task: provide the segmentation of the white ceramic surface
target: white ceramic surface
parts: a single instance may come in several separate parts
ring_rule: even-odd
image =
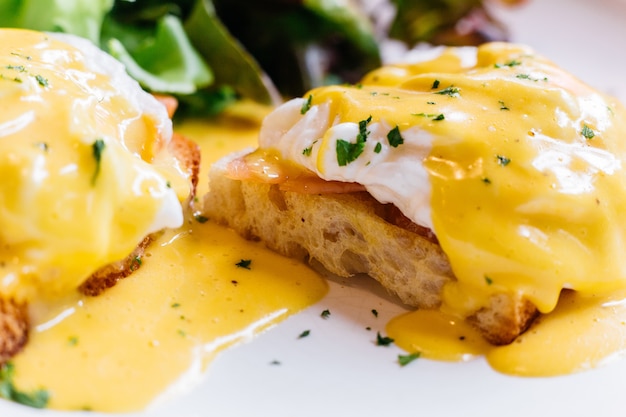
[[[403,368],[397,365],[398,347],[375,347],[376,330],[383,331],[387,320],[403,310],[369,280],[331,282],[329,295],[318,304],[247,343],[221,354],[209,369],[205,381],[190,392],[160,406],[132,416],[137,417],[187,417],[206,416],[235,417],[402,416],[407,415],[436,416],[561,416],[622,415],[624,387],[626,383],[626,361],[619,361],[603,368],[569,376],[549,378],[521,378],[505,376],[494,372],[481,360],[464,363],[443,363],[420,359]],[[527,43],[594,86],[626,100],[626,53],[621,43],[626,39],[626,0],[530,0],[523,6],[510,9],[495,8],[494,12],[510,26],[512,40]],[[0,400],[0,417],[53,417],[102,416],[98,413],[70,413],[34,410]],[[311,329],[310,337],[302,339],[296,338],[305,329]],[[324,321],[319,314],[328,308],[332,315]],[[371,312],[372,308],[380,312],[377,319]],[[281,365],[271,365],[274,360],[280,361]]]

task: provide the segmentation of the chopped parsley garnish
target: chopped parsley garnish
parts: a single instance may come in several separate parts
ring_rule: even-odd
[[[26,68],[22,65],[8,65],[7,64],[6,69],[15,70],[19,72],[26,72]]]
[[[252,268],[250,267],[252,260],[250,259],[242,259],[234,265],[236,265],[238,267],[250,270]]]
[[[536,82],[539,81],[548,81],[547,77],[541,78],[543,79],[535,78],[532,77],[528,74],[518,74],[517,73],[516,78],[520,79],[524,79]]]
[[[303,150],[302,154],[306,156],[310,156],[312,152],[313,146],[314,145],[317,143],[317,140],[316,140],[312,142],[311,146],[308,147]]]
[[[68,344],[71,346],[76,346],[78,343],[78,337],[76,336],[72,336],[68,338]]]
[[[500,106],[500,110],[504,110],[507,111],[511,109],[507,106],[505,104],[501,99],[499,102]]]
[[[92,146],[92,153],[94,158],[96,162],[96,168],[92,177],[91,181],[92,185],[94,185],[99,174],[101,164],[102,154],[105,148],[105,143],[103,139],[97,139]]]
[[[22,83],[23,82],[21,78],[17,77],[12,77],[14,78],[8,77],[7,77],[3,74],[0,74],[0,79],[11,81],[18,83]]]
[[[357,159],[363,151],[365,143],[361,142],[352,143],[339,138],[336,143],[336,147],[337,161],[339,166],[344,166],[353,161]]]
[[[270,363],[270,365],[281,365],[281,362],[277,360],[272,360]]]
[[[494,64],[495,69],[496,68],[511,67],[521,65],[521,61],[513,60],[512,60],[502,64],[498,63]]]
[[[372,309],[371,311],[374,316],[374,317],[378,317],[378,311],[376,309]]]
[[[361,141],[365,142],[370,132],[368,131],[367,130],[367,125],[371,122],[372,118],[371,114],[368,118],[359,122],[359,133],[357,136],[357,142]]]
[[[435,121],[440,121],[445,119],[445,118],[444,114],[424,113],[415,113],[411,115],[422,117],[425,117],[430,118]]]
[[[498,162],[501,166],[506,166],[511,162],[510,158],[506,157],[502,155],[496,155],[496,158]]]
[[[429,101],[425,104],[432,105],[436,105],[436,102],[430,101]]]
[[[439,87],[440,83],[440,81],[436,79],[433,83],[431,89],[435,89]]]
[[[391,345],[394,341],[394,339],[386,336],[382,336],[379,331],[378,333],[377,331],[376,344],[378,346],[387,346]]]
[[[171,308],[177,308],[181,306],[181,304],[177,302],[175,302],[171,304]]]
[[[310,330],[304,330],[303,332],[299,334],[298,339],[304,338],[309,336],[310,334]]]
[[[401,366],[405,366],[412,362],[420,357],[420,352],[416,352],[405,355],[398,355],[398,362]]]
[[[456,87],[452,86],[451,86],[441,90],[433,93],[436,94],[443,95],[447,95],[451,97],[458,97],[460,94],[460,89]]]
[[[582,136],[589,140],[595,137],[595,133],[590,127],[585,124],[582,129],[581,132]]]
[[[404,140],[400,133],[399,128],[397,125],[396,127],[391,130],[387,135],[387,140],[388,138],[389,144],[393,147],[397,147],[405,142],[404,141]]]
[[[312,99],[312,95],[309,95],[307,99],[303,104],[301,108],[300,113],[304,115],[304,114],[308,112],[308,111],[311,107]]]
[[[364,145],[370,132],[367,130],[367,126],[372,120],[371,114],[368,118],[359,122],[359,132],[356,138],[356,142],[352,143],[342,139],[338,139],[336,143],[336,147],[337,161],[339,166],[344,166],[358,158],[364,150]]]
[[[195,215],[194,213],[194,218],[197,222],[202,224],[207,222],[209,219],[206,217],[198,213],[196,213]]]
[[[354,161],[362,154],[365,147],[365,142],[370,132],[367,130],[367,126],[372,120],[372,115],[366,119],[359,122],[359,132],[356,136],[356,142],[352,143],[342,139],[337,139],[337,143],[335,146],[335,150],[337,153],[337,164],[340,166],[345,166]]]
[[[35,77],[35,78],[39,84],[40,85],[44,87],[48,87],[48,80],[41,75],[39,74],[38,73]]]
[[[382,149],[382,145],[379,141],[375,146],[374,151],[376,153],[380,153]]]
[[[182,337],[186,337],[187,335],[187,334],[184,330],[180,329],[179,328],[177,332],[178,334],[178,335]]]
[[[142,264],[142,260],[140,256],[135,256],[132,260],[130,267],[130,270],[133,271],[137,270]]]
[[[481,181],[486,184],[491,184],[491,180],[487,177],[483,177],[482,176]]]
[[[27,55],[20,54],[20,53],[13,52],[9,53],[14,56],[16,56],[25,59],[29,61],[32,60],[32,57]]]
[[[324,319],[327,319],[330,315],[331,314],[329,310],[327,309],[323,311],[322,312],[320,316]]]
[[[48,391],[43,389],[36,390],[29,393],[18,390],[14,384],[14,365],[10,362],[8,362],[1,366],[0,367],[0,397],[13,401],[26,406],[42,409],[46,407],[48,403],[50,395]]]
[[[489,278],[491,277],[485,275],[485,281],[487,285],[491,285],[493,282],[492,278]]]

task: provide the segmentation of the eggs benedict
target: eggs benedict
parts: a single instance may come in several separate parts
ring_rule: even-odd
[[[368,273],[408,305],[424,309],[438,309],[471,322],[492,344],[508,344],[521,334],[537,315],[553,312],[563,289],[590,296],[604,294],[626,287],[622,251],[626,228],[619,215],[625,210],[623,160],[625,153],[626,114],[620,103],[598,92],[526,46],[494,42],[476,48],[435,48],[406,63],[385,66],[366,75],[358,85],[321,87],[282,105],[266,118],[259,136],[259,148],[232,155],[213,166],[205,208],[208,217],[226,223],[245,236],[259,238],[281,253],[319,263],[338,276]]]
[[[193,196],[199,161],[199,152],[196,145],[172,134],[172,124],[165,107],[128,76],[120,63],[87,41],[73,36],[3,28],[0,32],[0,138],[0,172],[3,178],[0,189],[0,364],[12,356],[26,344],[28,325],[28,305],[34,301],[60,298],[78,290],[95,295],[141,266],[143,252],[154,233],[182,225],[184,206]]]

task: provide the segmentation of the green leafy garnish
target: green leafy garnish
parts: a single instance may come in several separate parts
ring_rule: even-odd
[[[14,365],[10,362],[8,362],[1,366],[0,367],[0,397],[11,400],[26,406],[42,409],[46,407],[48,403],[50,395],[48,391],[43,389],[35,390],[29,393],[20,390],[15,386],[13,381],[14,377]]]
[[[382,144],[379,142],[377,142],[375,146],[374,151],[376,153],[380,153],[382,149]]]
[[[311,107],[312,99],[312,95],[308,95],[308,97],[306,101],[303,104],[300,111],[301,114],[306,114]]]
[[[374,316],[374,317],[378,317],[378,311],[376,309],[372,309],[371,311]]]
[[[130,267],[130,270],[133,271],[137,270],[140,266],[141,267],[143,261],[142,260],[140,256],[135,256],[132,260]]]
[[[336,147],[337,161],[339,166],[344,166],[353,161],[357,159],[363,151],[364,147],[364,143],[360,142],[352,143],[342,139],[338,139],[336,143]]]
[[[103,139],[97,139],[92,145],[92,154],[94,158],[96,163],[96,167],[93,175],[91,181],[92,185],[94,185],[100,172],[102,154],[105,148],[105,143]]]
[[[511,109],[509,107],[505,105],[504,101],[500,100],[499,102],[500,106],[500,110],[504,110],[507,111]]]
[[[502,166],[506,166],[511,162],[510,158],[506,157],[502,155],[496,155],[497,162]]]
[[[412,362],[420,357],[420,352],[416,352],[405,355],[398,355],[398,362],[401,366],[405,366]]]
[[[595,133],[590,127],[585,124],[582,129],[581,132],[582,136],[589,140],[595,137]]]
[[[397,126],[391,130],[387,135],[387,137],[389,144],[393,147],[397,147],[405,142],[400,132],[398,126]]]
[[[48,87],[48,80],[41,75],[39,74],[38,73],[35,77],[36,80],[39,84],[40,85],[44,87]]]
[[[547,77],[541,78],[534,78],[532,77],[528,74],[517,74],[515,78],[528,80],[536,82],[539,81],[548,81],[548,79]]]
[[[309,336],[310,334],[310,330],[304,330],[303,332],[298,335],[298,339],[304,338]]]
[[[359,132],[356,138],[356,142],[352,143],[342,139],[338,139],[336,143],[336,149],[337,161],[339,166],[344,166],[358,158],[361,154],[363,152],[365,143],[369,134],[367,130],[367,126],[372,120],[371,114],[368,118],[359,122]]]
[[[367,130],[367,125],[371,122],[372,118],[371,114],[368,118],[359,122],[359,132],[357,136],[357,142],[361,141],[364,142],[366,141],[368,136],[370,132],[368,131]]]
[[[242,259],[234,265],[236,265],[238,267],[250,270],[251,268],[251,264],[252,260],[250,259]]]
[[[323,319],[327,319],[330,315],[331,314],[329,310],[327,309],[322,311],[321,316]]]
[[[194,218],[197,222],[202,224],[207,222],[209,219],[205,216],[199,213],[195,213],[194,216]]]
[[[440,81],[436,79],[433,83],[431,89],[437,89],[439,87],[440,83]]]
[[[460,89],[457,87],[451,86],[441,90],[433,93],[435,94],[442,95],[446,95],[452,97],[456,97],[460,96]]]
[[[382,336],[379,331],[378,333],[377,331],[376,344],[378,346],[387,346],[391,345],[394,341],[394,339],[386,336]]]
[[[487,285],[491,285],[493,283],[493,279],[488,276],[485,275],[485,281]]]
[[[494,64],[495,69],[496,68],[511,67],[521,65],[521,61],[519,61],[514,59],[512,60],[502,64],[498,63]]]
[[[431,113],[416,113],[411,115],[417,116],[430,118],[435,121],[438,121],[445,120],[445,115],[440,113],[441,114]]]

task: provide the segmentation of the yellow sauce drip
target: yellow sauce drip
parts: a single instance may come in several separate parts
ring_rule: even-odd
[[[574,292],[565,292],[554,311],[536,320],[528,330],[508,346],[493,346],[486,343],[476,331],[464,321],[437,311],[418,310],[394,318],[387,325],[388,335],[395,339],[396,344],[409,352],[420,352],[424,358],[448,361],[469,360],[483,355],[493,369],[506,374],[530,377],[541,377],[563,375],[589,370],[621,358],[626,354],[626,291],[621,291],[610,296],[602,297],[583,297]]]
[[[26,349],[14,359],[17,386],[24,390],[46,388],[51,394],[50,408],[73,410],[84,409],[114,412],[140,410],[157,400],[192,386],[218,352],[227,347],[245,340],[319,300],[327,292],[327,285],[317,274],[299,262],[276,255],[257,243],[246,241],[227,229],[209,222],[201,223],[190,216],[179,230],[169,230],[150,246],[140,269],[98,297],[71,296],[59,302],[34,304],[32,310],[33,328]],[[190,122],[179,129],[182,133],[200,143],[204,155],[201,178],[205,179],[207,166],[220,156],[253,143],[258,127],[255,123],[249,125],[225,120],[217,124]],[[235,265],[242,260],[252,260],[248,269]],[[205,192],[207,185],[203,180],[199,192]]]

